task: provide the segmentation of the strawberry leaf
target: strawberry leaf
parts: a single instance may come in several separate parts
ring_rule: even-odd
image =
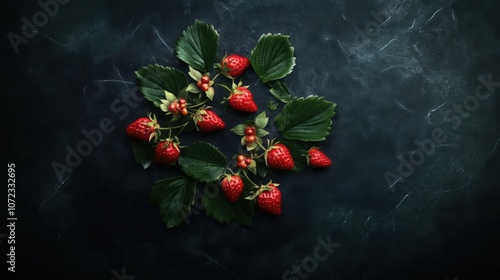
[[[287,103],[293,100],[293,98],[290,93],[286,84],[286,83],[279,81],[275,81],[271,86],[270,92],[275,98],[284,103]]]
[[[196,185],[196,181],[186,176],[178,176],[168,179],[160,180],[154,183],[150,196],[150,202],[153,204],[158,206],[162,222],[165,223],[167,228],[169,228],[177,226],[187,219],[195,200]]]
[[[248,126],[245,124],[240,124],[236,126],[231,129],[231,131],[240,136],[244,136],[245,134],[245,128]]]
[[[269,33],[261,36],[256,46],[252,51],[249,59],[254,70],[262,83],[266,84],[268,82],[280,79],[291,73],[295,64],[294,50],[289,41],[289,36],[278,34],[273,35]]]
[[[146,169],[150,166],[154,159],[155,152],[153,146],[154,145],[150,142],[145,142],[134,139],[131,139],[131,144],[133,153],[135,157],[136,162],[141,165],[144,169]]]
[[[244,197],[248,196],[252,185],[243,176],[244,186],[245,186],[243,192],[237,202],[232,203],[227,200],[219,186],[218,188],[219,192],[215,195],[209,192],[207,187],[205,190],[204,196],[202,200],[202,204],[205,208],[206,214],[222,224],[227,224],[233,221],[242,225],[251,226],[254,214],[254,201],[245,200]]]
[[[166,67],[157,64],[153,64],[144,67],[135,72],[137,84],[141,93],[145,96],[146,99],[153,102],[158,108],[161,103],[160,99],[165,99],[165,91],[169,92],[177,96],[188,84],[186,76],[181,72],[174,68]]]
[[[266,112],[264,111],[258,115],[255,119],[255,125],[257,129],[262,129],[266,127],[268,123],[269,119],[266,115]]]
[[[224,174],[227,162],[225,157],[217,148],[210,144],[205,142],[199,141],[181,150],[181,154],[178,160],[179,164],[184,172],[188,175],[193,177],[199,181],[208,183],[216,181]]]
[[[207,24],[197,20],[193,25],[189,26],[182,34],[182,36],[178,39],[176,47],[178,58],[200,72],[209,72],[213,65],[216,56],[218,45],[219,35],[212,25]]]
[[[334,117],[336,104],[325,100],[323,97],[313,96],[309,96],[305,98],[299,98],[292,101],[285,105],[281,113],[276,118],[276,122],[279,131],[285,139],[291,140],[310,141],[324,141],[330,132],[332,123],[331,118]]]

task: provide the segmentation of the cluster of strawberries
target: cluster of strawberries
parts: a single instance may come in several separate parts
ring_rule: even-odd
[[[239,153],[236,158],[237,166],[241,171],[234,174],[226,174],[221,181],[221,188],[228,201],[235,202],[240,198],[244,188],[244,182],[240,176],[245,176],[251,182],[247,175],[247,170],[251,168],[255,169],[256,163],[254,159],[263,156],[266,165],[272,168],[283,170],[292,170],[294,166],[294,160],[287,146],[281,143],[269,143],[267,148],[263,147],[261,138],[259,137],[267,134],[262,127],[257,127],[254,123],[245,125],[244,130],[237,134],[242,136],[241,144],[246,146],[247,150],[253,152],[248,156]],[[155,150],[155,162],[161,164],[175,164],[181,153],[178,137],[170,137],[166,139],[160,139],[162,130],[169,129],[160,127],[155,117],[148,118],[142,117],[128,125],[126,132],[131,137],[143,141],[150,141],[154,139],[157,144]],[[232,88],[220,85],[231,92],[227,100],[232,109],[243,112],[254,113],[258,111],[251,92],[248,88],[240,83],[235,84],[234,79],[240,76],[250,65],[249,59],[241,55],[226,55],[218,66],[221,74],[233,80]],[[207,133],[225,129],[225,123],[211,108],[202,104],[188,104],[184,98],[177,99],[174,95],[168,96],[168,91],[166,99],[161,109],[175,116],[186,116],[190,115],[199,131]],[[265,185],[257,186],[255,183],[249,197],[244,198],[251,200],[256,199],[257,206],[270,214],[281,215],[281,193],[277,184],[272,181]],[[196,82],[191,92],[205,91],[210,100],[213,93],[214,81],[210,79],[209,74],[201,74],[192,68],[189,74]],[[331,163],[330,159],[321,151],[314,146],[307,153],[307,162],[310,167],[321,168],[329,167]],[[256,151],[262,148],[264,153],[258,155]]]

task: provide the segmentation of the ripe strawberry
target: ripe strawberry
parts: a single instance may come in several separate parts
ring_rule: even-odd
[[[221,185],[222,189],[228,201],[232,202],[236,202],[240,196],[243,190],[244,186],[243,180],[237,175],[228,175],[222,180]]]
[[[155,129],[157,125],[156,121],[146,117],[141,117],[132,123],[127,126],[126,131],[127,135],[133,138],[137,139],[141,141],[150,141],[155,135]]]
[[[326,154],[325,154],[320,150],[317,148],[312,147],[308,152],[308,163],[310,167],[319,168],[323,168],[328,167],[331,165],[331,161]]]
[[[231,55],[225,56],[222,61],[221,64],[221,70],[224,76],[235,79],[236,78],[243,74],[244,71],[249,67],[250,63],[249,59],[246,57],[240,55],[232,54]]]
[[[254,113],[258,111],[258,108],[254,101],[251,91],[246,87],[243,86],[239,86],[232,92],[229,98],[229,104],[234,110],[244,112]]]
[[[267,165],[270,167],[283,170],[289,170],[293,169],[294,165],[294,161],[288,149],[284,144],[279,143],[271,146],[266,152],[265,156]]]
[[[195,119],[196,124],[199,130],[205,133],[213,132],[216,131],[221,130],[225,128],[225,124],[223,120],[213,111],[209,109],[203,109],[198,112],[198,113]]]
[[[271,214],[276,216],[280,215],[282,211],[281,208],[281,193],[279,189],[273,184],[269,184],[268,186],[272,188],[272,190],[265,190],[257,196],[257,206],[263,210]]]
[[[172,164],[176,162],[180,155],[180,150],[177,143],[174,142],[170,140],[165,140],[167,141],[162,141],[156,146],[155,153],[155,162],[159,164]]]

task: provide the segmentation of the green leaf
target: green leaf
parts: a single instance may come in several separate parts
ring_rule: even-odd
[[[283,103],[287,103],[293,100],[293,98],[290,93],[286,84],[286,83],[279,81],[277,81],[271,85],[270,93],[277,99]]]
[[[266,112],[264,111],[258,115],[255,119],[255,125],[257,129],[262,129],[266,127],[268,123],[269,119],[266,115]]]
[[[309,97],[295,99],[286,105],[276,119],[276,123],[279,131],[285,139],[305,141],[323,141],[330,132],[332,123],[331,118],[334,117],[336,104],[325,100],[323,97],[313,96],[307,96]]]
[[[270,100],[268,104],[268,108],[273,111],[277,109],[279,105],[279,103],[274,100]]]
[[[161,180],[154,183],[150,196],[150,202],[153,204],[158,206],[162,222],[166,224],[167,228],[169,228],[177,226],[187,219],[195,200],[196,186],[196,181],[186,176],[178,176],[172,178]]]
[[[232,128],[231,131],[240,136],[244,136],[245,134],[245,130],[247,126],[246,124],[238,124],[238,125]]]
[[[245,200],[244,197],[248,195],[251,188],[251,184],[247,183],[242,175],[245,184],[245,188],[238,201],[232,203],[227,200],[220,187],[217,187],[218,192],[211,193],[205,189],[204,196],[202,200],[202,204],[205,208],[206,214],[222,224],[227,224],[233,221],[246,226],[251,226],[254,214],[254,201]]]
[[[216,56],[218,45],[219,35],[212,25],[207,24],[197,20],[193,25],[189,26],[182,34],[177,43],[176,48],[178,58],[186,63],[193,68],[201,72],[209,72],[213,65]]]
[[[216,181],[223,175],[226,167],[226,158],[217,148],[210,144],[205,142],[199,141],[181,150],[181,154],[178,160],[179,164],[184,172],[188,175],[193,177],[199,181],[208,183]]]
[[[166,67],[156,64],[153,65],[149,65],[142,68],[135,72],[137,82],[140,92],[144,95],[146,99],[153,102],[157,107],[161,104],[160,100],[165,98],[165,90],[177,96],[188,84],[186,76],[178,70],[174,68]]]
[[[261,82],[265,84],[271,81],[280,79],[291,73],[295,64],[294,50],[289,41],[289,36],[282,35],[278,33],[273,35],[271,34],[262,35],[259,40],[256,46],[252,51],[249,59],[254,70],[261,81]]]
[[[153,143],[149,142],[145,142],[134,139],[131,139],[131,144],[133,153],[135,157],[136,162],[141,165],[145,169],[146,169],[150,166],[154,159],[155,152],[153,147]]]

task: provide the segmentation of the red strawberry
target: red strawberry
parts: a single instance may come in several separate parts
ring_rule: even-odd
[[[331,161],[326,154],[325,154],[320,150],[317,148],[312,147],[308,152],[308,163],[310,167],[319,168],[323,168],[328,167],[331,165]]]
[[[244,86],[239,86],[232,92],[229,98],[229,104],[234,110],[244,112],[254,113],[258,111],[258,108],[254,101],[252,94],[248,88]]]
[[[228,175],[222,180],[221,185],[222,189],[228,201],[232,202],[236,202],[240,196],[243,190],[244,186],[243,180],[237,175]]]
[[[165,140],[167,141],[162,141],[156,146],[155,153],[155,162],[159,164],[172,164],[176,162],[179,157],[180,153],[180,148],[179,150],[178,144],[170,140]]]
[[[279,143],[271,146],[266,152],[265,156],[267,165],[273,168],[285,170],[289,170],[293,169],[294,165],[294,161],[288,149],[284,144]]]
[[[231,55],[225,56],[222,61],[221,64],[221,70],[224,76],[228,77],[229,78],[236,78],[243,74],[244,71],[249,67],[250,63],[249,59],[246,57],[240,55],[232,54]]]
[[[142,117],[127,126],[126,131],[127,135],[133,138],[143,141],[150,141],[155,135],[155,129],[157,125],[156,121],[146,117]]]
[[[268,187],[273,188],[270,190],[265,190],[257,196],[257,206],[263,210],[271,214],[276,216],[280,215],[282,211],[281,208],[281,193],[279,189],[273,184],[269,184]]]
[[[196,124],[199,130],[206,133],[212,132],[224,129],[225,128],[225,124],[223,120],[213,111],[208,109],[203,109],[198,112],[198,113],[195,119]]]

